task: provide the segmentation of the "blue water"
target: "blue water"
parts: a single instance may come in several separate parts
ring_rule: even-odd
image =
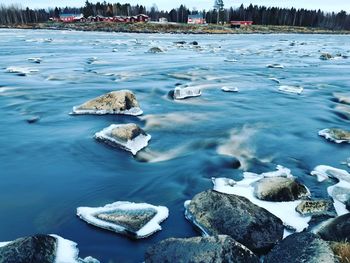
[[[314,197],[327,197],[324,184],[320,184],[308,173],[317,165],[324,164],[347,169],[340,163],[350,157],[349,146],[333,144],[316,135],[320,129],[335,127],[349,129],[349,116],[336,110],[335,93],[350,93],[350,59],[323,61],[319,60],[320,52],[339,53],[350,56],[350,36],[308,35],[156,35],[60,31],[0,30],[0,242],[37,233],[54,233],[77,242],[82,257],[90,255],[104,262],[141,262],[147,246],[169,237],[190,237],[198,234],[184,217],[183,203],[199,192],[212,187],[211,176],[239,178],[243,170],[258,172],[273,170],[277,163],[290,168],[295,176],[309,187]],[[171,216],[162,224],[163,230],[144,240],[131,240],[124,236],[89,226],[74,215],[78,206],[101,206],[116,201],[147,202],[156,205],[163,205],[169,208]],[[148,151],[159,157],[167,157],[165,161],[135,159],[129,153],[108,147],[93,140],[94,133],[114,123],[136,122],[152,136]],[[69,116],[72,107],[107,92],[119,89],[130,89],[135,93],[145,114],[144,118],[120,116]],[[202,87],[202,97],[179,102],[172,101],[166,94],[178,84],[186,84]],[[278,84],[268,78],[278,78],[283,85],[300,85],[305,89],[302,95],[279,93]],[[39,70],[23,76],[5,72],[10,66],[30,68]],[[190,46],[178,47],[172,43],[179,40],[198,41],[201,49]],[[221,86],[238,86],[240,93],[223,93]],[[162,47],[166,52],[159,54],[148,54],[148,49],[154,46]],[[242,169],[232,169],[232,156],[241,160]],[[268,69],[266,64],[282,63],[285,69]],[[37,64],[27,61],[31,57],[42,57],[42,63]],[[31,124],[26,121],[37,115],[40,120]],[[234,58],[238,62],[225,62],[226,58]],[[182,74],[186,79],[175,77],[170,74]],[[289,46],[295,40],[296,46]]]

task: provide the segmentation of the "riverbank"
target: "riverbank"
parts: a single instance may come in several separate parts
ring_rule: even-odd
[[[285,33],[308,34],[350,34],[350,31],[340,30],[330,30],[326,29],[302,27],[284,26],[269,26],[255,25],[238,29],[233,29],[227,26],[211,25],[195,25],[172,23],[108,23],[104,22],[86,23],[57,23],[47,22],[49,23],[26,24],[6,26],[0,24],[0,28],[36,29],[68,30],[87,31],[117,32],[136,33],[161,33],[184,34],[268,34]]]

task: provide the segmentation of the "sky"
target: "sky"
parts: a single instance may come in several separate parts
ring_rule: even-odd
[[[241,4],[248,5],[251,3],[255,5],[275,6],[282,7],[291,7],[311,9],[320,9],[326,11],[337,11],[344,10],[350,13],[350,0],[273,0],[224,0],[225,7],[231,7],[229,6],[237,7]],[[106,2],[116,3],[115,2],[135,4],[141,4],[150,7],[155,3],[159,9],[166,10],[170,10],[179,6],[182,4],[186,5],[189,9],[195,8],[199,10],[212,8],[214,0],[125,0],[106,0]],[[38,8],[45,8],[57,6],[69,6],[80,7],[84,5],[85,0],[0,0],[0,4],[8,5],[11,4],[18,4],[23,7]],[[90,0],[90,2],[96,2],[96,0]]]

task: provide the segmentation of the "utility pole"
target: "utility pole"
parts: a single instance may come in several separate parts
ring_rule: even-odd
[[[217,12],[217,24],[219,23],[220,17],[220,11],[221,13],[224,9],[224,5],[223,0],[215,0],[214,6],[214,10],[218,11]]]

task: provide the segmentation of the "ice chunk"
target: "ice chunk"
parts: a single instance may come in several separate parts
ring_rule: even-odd
[[[278,90],[284,92],[290,93],[294,93],[300,95],[303,91],[304,90],[303,87],[295,86],[294,86],[283,85],[279,87]]]
[[[260,174],[249,173],[245,172],[244,174],[244,179],[236,182],[231,179],[225,178],[212,178],[214,186],[213,190],[223,193],[239,195],[249,199],[253,203],[267,210],[282,220],[287,229],[296,231],[300,232],[308,227],[308,223],[312,218],[309,216],[302,216],[296,212],[295,208],[300,204],[301,200],[292,201],[286,202],[272,202],[260,200],[255,197],[254,192],[254,188],[253,183],[265,177],[269,177],[280,176],[288,177],[292,176],[289,169],[279,166],[278,171]]]
[[[38,57],[34,57],[32,58],[28,58],[27,60],[34,63],[38,63],[38,64],[42,62],[42,59]]]
[[[185,88],[176,87],[174,90],[174,99],[178,100],[187,98],[192,97],[196,97],[201,96],[201,91],[199,88],[195,87],[183,87]]]
[[[346,143],[350,143],[350,131],[334,128],[329,128],[331,129],[324,129],[318,132],[319,136],[322,136],[329,140],[334,142],[337,143],[341,143],[345,142]]]
[[[78,258],[79,251],[75,242],[65,239],[57,235],[51,235],[51,236],[57,239],[57,246],[55,263],[79,263]]]
[[[136,238],[145,238],[162,229],[161,228],[160,223],[164,221],[168,216],[169,212],[167,207],[161,206],[155,206],[145,203],[136,203],[119,201],[111,204],[108,204],[103,207],[98,207],[94,208],[88,207],[81,207],[77,208],[77,214],[80,218],[88,223],[98,227],[112,231],[129,235]]]
[[[14,73],[22,75],[25,75],[37,72],[39,71],[37,69],[33,69],[22,67],[16,67],[12,66],[14,67],[7,67],[6,70],[7,73]]]
[[[225,86],[221,88],[222,91],[227,92],[238,92],[239,91],[237,87],[233,87]]]
[[[113,146],[117,146],[129,151],[134,155],[139,151],[147,146],[151,136],[147,134],[140,128],[135,124],[112,124],[110,126],[95,134],[95,138],[103,141]]]

